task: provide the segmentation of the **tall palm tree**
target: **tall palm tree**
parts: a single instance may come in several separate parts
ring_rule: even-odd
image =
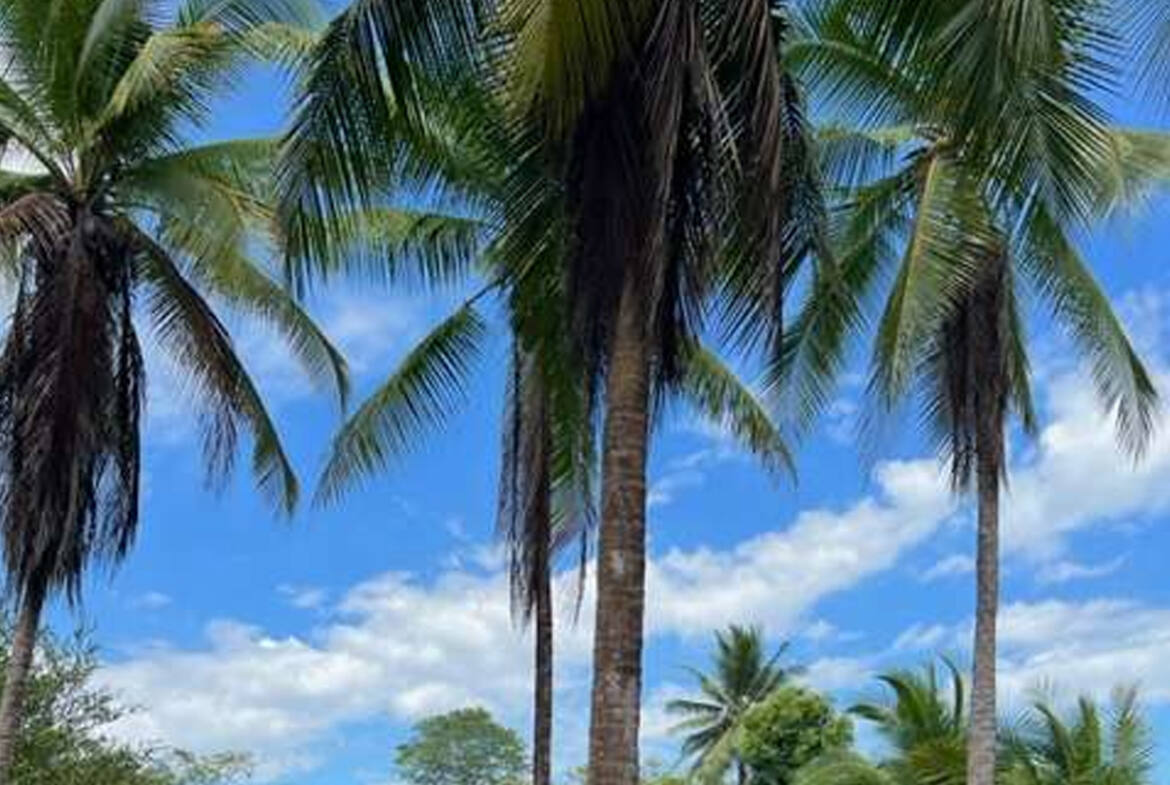
[[[788,642],[782,643],[770,658],[765,654],[763,636],[760,628],[731,625],[727,630],[715,632],[714,673],[709,675],[697,670],[691,670],[698,681],[702,697],[695,699],[676,699],[667,704],[667,712],[685,717],[671,730],[676,733],[686,733],[682,748],[683,755],[694,758],[694,771],[706,781],[717,781],[734,763],[738,785],[746,785],[748,772],[735,747],[743,716],[802,670],[799,666],[784,666],[778,663],[788,649]]]
[[[0,513],[8,587],[19,608],[0,708],[0,782],[5,782],[40,615],[46,601],[58,592],[74,603],[92,562],[120,562],[132,546],[139,519],[140,423],[145,378],[136,321],[149,323],[152,337],[187,375],[189,395],[200,406],[206,457],[213,477],[229,471],[241,429],[253,439],[252,467],[258,484],[286,512],[296,503],[297,481],[264,404],[208,298],[276,326],[313,375],[345,391],[345,363],[313,323],[250,255],[271,227],[273,142],[256,140],[193,145],[187,134],[208,119],[210,99],[231,86],[243,60],[273,45],[281,22],[299,22],[306,11],[290,0],[190,0],[169,13],[170,3],[12,0],[0,7],[0,146],[0,250],[15,299],[0,361]]]
[[[319,84],[349,84],[363,73],[363,46],[336,43],[357,30],[377,31],[362,21],[372,5],[358,3],[336,19],[309,58],[301,105],[286,144],[284,174],[292,278],[299,281],[326,278],[339,271],[367,270],[372,259],[390,281],[407,274],[431,283],[466,280],[469,275],[488,281],[418,345],[337,434],[322,478],[320,496],[330,501],[407,450],[421,429],[442,423],[465,395],[469,369],[486,336],[477,301],[488,292],[502,294],[513,338],[500,496],[500,533],[508,549],[514,609],[519,620],[536,619],[536,646],[533,781],[548,782],[552,703],[552,562],[569,543],[582,542],[592,516],[594,388],[571,336],[565,259],[572,235],[565,217],[565,189],[553,164],[551,147],[530,125],[507,117],[507,62],[445,64],[437,77],[415,63],[401,66],[409,75],[410,95],[397,94],[390,79],[360,105],[319,90]],[[771,469],[789,468],[791,459],[764,406],[715,355],[690,339],[677,353],[688,362],[673,387],[703,414],[726,426]],[[346,128],[365,129],[351,140],[343,135]],[[373,128],[380,142],[368,143]]]
[[[776,52],[782,25],[767,0],[728,2],[590,2],[577,4],[578,14],[551,1],[507,3],[507,29],[515,30],[514,103],[544,130],[547,144],[559,153],[569,229],[566,263],[570,326],[577,351],[603,402],[601,504],[588,775],[594,785],[632,785],[638,778],[646,548],[646,459],[654,401],[685,377],[691,346],[711,305],[722,305],[726,332],[742,346],[775,351],[786,270],[805,252],[807,208],[816,198],[798,192],[806,184],[801,106],[794,86],[782,71]]]
[[[1122,785],[1148,785],[1152,780],[1154,746],[1151,729],[1138,704],[1136,690],[1119,688],[1114,694],[1111,706],[1104,712],[1092,698],[1081,697],[1067,717],[1047,700],[1037,700],[1016,728],[1007,734],[1005,749],[1006,766],[1003,781],[1013,785],[1067,785],[1084,782],[1107,782]]]
[[[1071,233],[1166,175],[1170,146],[1162,135],[1112,128],[1092,98],[1093,87],[1108,83],[1110,72],[1101,50],[1113,38],[1094,16],[1095,4],[1071,3],[1043,14],[1003,17],[983,4],[921,2],[914,7],[913,36],[898,38],[868,3],[831,3],[807,19],[813,34],[793,51],[847,115],[862,120],[861,129],[834,129],[827,135],[824,169],[845,187],[837,234],[838,264],[821,266],[807,307],[791,332],[787,367],[780,373],[815,410],[826,397],[828,377],[839,364],[845,336],[862,321],[861,302],[879,280],[878,270],[895,268],[892,286],[878,321],[870,389],[882,408],[890,409],[907,397],[918,397],[949,466],[956,491],[975,487],[978,512],[974,658],[968,782],[991,785],[995,770],[995,622],[998,606],[998,525],[1006,427],[1014,414],[1027,433],[1033,429],[1027,355],[1017,291],[1026,285],[1068,331],[1090,367],[1104,411],[1116,414],[1120,440],[1134,455],[1141,454],[1153,427],[1156,396],[1153,384],[1101,289],[1071,239]]]

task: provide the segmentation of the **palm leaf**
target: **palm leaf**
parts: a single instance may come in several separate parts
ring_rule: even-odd
[[[222,477],[231,469],[237,435],[237,421],[246,424],[253,436],[252,469],[258,484],[286,513],[291,513],[298,498],[298,482],[275,427],[256,388],[235,352],[228,333],[206,302],[182,275],[166,251],[141,231],[131,229],[132,235],[144,254],[143,276],[150,292],[149,310],[160,342],[174,356],[177,366],[189,374],[198,395],[207,405],[204,427],[205,452],[212,477]]]
[[[713,423],[728,429],[740,445],[757,456],[770,471],[784,470],[795,475],[795,463],[782,435],[762,402],[718,357],[704,347],[698,346],[687,357],[681,389],[685,399]]]
[[[419,434],[443,422],[466,393],[466,379],[471,364],[479,352],[485,329],[484,323],[472,306],[466,304],[442,322],[407,355],[391,375],[359,408],[335,437],[319,481],[316,497],[321,504],[336,501],[350,486],[368,477],[410,448]]]

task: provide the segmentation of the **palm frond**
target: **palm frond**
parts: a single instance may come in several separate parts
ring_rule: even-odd
[[[741,381],[739,377],[714,354],[702,346],[697,346],[687,357],[681,387],[682,393],[691,404],[715,425],[726,428],[741,446],[754,454],[769,471],[785,471],[795,476],[795,462],[783,436],[760,398]]]
[[[884,406],[890,406],[902,397],[909,388],[923,343],[934,335],[949,307],[974,280],[980,261],[979,248],[993,246],[985,209],[971,176],[944,156],[932,151],[919,161],[920,175],[913,220],[902,264],[878,327],[870,388]]]
[[[1020,256],[1024,274],[1071,336],[1087,360],[1098,395],[1105,409],[1116,417],[1118,437],[1122,445],[1136,457],[1142,454],[1155,428],[1158,394],[1151,377],[1131,343],[1108,298],[1056,221],[1041,204],[1035,203],[1027,224]]]
[[[203,421],[205,454],[211,479],[223,478],[232,467],[240,424],[249,428],[253,439],[252,468],[257,484],[286,513],[291,513],[296,503],[299,490],[296,476],[272,421],[255,386],[235,352],[227,331],[206,302],[183,276],[166,250],[139,230],[131,230],[136,244],[143,254],[142,276],[149,293],[149,310],[158,340],[175,359],[177,367],[188,374],[197,397],[205,406]]]
[[[418,434],[443,423],[466,393],[467,375],[480,347],[485,331],[485,324],[471,305],[464,305],[433,329],[402,361],[391,375],[346,422],[334,439],[318,484],[316,498],[319,503],[334,502],[352,485],[368,477],[411,448]]]

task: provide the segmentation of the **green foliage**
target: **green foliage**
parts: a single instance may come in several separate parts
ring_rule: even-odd
[[[887,744],[890,753],[876,763],[852,752],[833,751],[800,770],[796,785],[963,785],[966,781],[967,714],[965,709],[966,691],[962,675],[952,663],[945,661],[943,671],[931,664],[916,670],[895,670],[879,675],[885,693],[882,698],[851,707],[850,713],[872,723]],[[1000,731],[997,780],[1002,785],[1073,785],[1077,783],[1110,783],[1114,785],[1150,785],[1154,748],[1151,728],[1132,689],[1117,689],[1107,710],[1089,697],[1082,697],[1070,706],[1050,695],[1036,700]]]
[[[852,743],[853,729],[849,719],[836,713],[826,698],[815,692],[801,687],[789,686],[777,690],[765,701],[748,711],[743,720],[738,745],[740,756],[751,772],[753,780],[764,785],[790,785],[798,770],[824,755],[847,748]]]
[[[667,706],[667,712],[683,718],[671,731],[686,734],[682,747],[683,756],[694,758],[694,773],[702,780],[718,780],[732,764],[742,761],[737,744],[744,718],[751,709],[764,701],[800,668],[779,666],[779,660],[788,648],[785,642],[770,658],[765,652],[761,629],[731,625],[728,630],[715,633],[714,673],[693,672],[698,681],[701,695],[697,698],[672,700]]]
[[[487,710],[480,708],[467,708],[424,719],[416,725],[413,739],[397,747],[395,759],[399,774],[403,780],[411,785],[516,785],[524,775],[526,756],[523,742],[514,731],[496,723]]]
[[[1152,729],[1138,702],[1136,690],[1119,688],[1114,694],[1110,706],[1104,710],[1091,698],[1082,696],[1070,711],[1062,711],[1050,699],[1037,700],[1018,725],[1005,735],[1006,759],[1004,782],[1010,785],[1074,785],[1078,783],[1108,783],[1112,785],[1148,785],[1151,781],[1154,748]]]
[[[132,713],[110,693],[92,684],[98,663],[92,646],[82,633],[63,641],[44,633],[27,687],[25,710],[18,731],[10,785],[76,785],[81,782],[102,785],[214,785],[245,779],[250,766],[246,757],[231,753],[203,757],[176,749],[140,747],[119,742],[107,736],[111,725]],[[7,640],[0,656],[0,674],[7,660]]]

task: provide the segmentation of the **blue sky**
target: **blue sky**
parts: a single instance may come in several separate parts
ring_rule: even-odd
[[[245,471],[220,495],[206,489],[185,397],[161,365],[153,362],[142,533],[134,554],[115,576],[95,576],[79,616],[95,627],[105,663],[99,678],[141,710],[116,730],[127,738],[171,743],[205,752],[230,749],[254,753],[260,781],[314,785],[380,785],[393,782],[392,749],[418,717],[471,703],[480,703],[523,732],[529,700],[529,641],[509,624],[505,577],[492,546],[504,343],[498,340],[484,358],[465,413],[420,445],[419,452],[332,509],[303,508],[291,523],[279,522],[250,489]],[[853,424],[864,397],[857,379],[847,379],[823,426],[801,447],[799,484],[770,480],[713,429],[680,410],[660,426],[653,448],[644,733],[647,758],[675,759],[662,702],[690,686],[684,665],[704,665],[712,629],[730,622],[762,624],[771,640],[791,639],[793,658],[808,666],[808,680],[843,704],[874,691],[873,673],[885,666],[923,662],[939,651],[963,656],[971,620],[971,510],[948,497],[938,463],[911,430],[912,420],[864,463],[856,453]],[[1111,431],[1063,342],[1041,318],[1033,326],[1043,430],[1036,442],[1012,441],[1012,488],[1005,502],[1001,673],[1006,704],[1018,706],[1029,688],[1045,683],[1107,694],[1113,684],[1140,681],[1162,740],[1170,741],[1170,586],[1164,566],[1170,538],[1170,439],[1160,439],[1136,469],[1113,448]],[[1170,363],[1163,338],[1170,327],[1170,209],[1155,203],[1140,217],[1115,222],[1084,243],[1112,296],[1168,390]],[[316,296],[312,309],[351,357],[359,390],[368,390],[441,313],[451,297],[341,288]],[[339,413],[324,394],[309,387],[274,338],[249,326],[235,333],[272,404],[306,484],[310,486]],[[569,628],[571,576],[558,587],[564,613],[558,646],[557,753],[560,768],[583,762],[587,726],[590,596],[576,628]],[[210,136],[267,134],[279,123],[279,89],[269,76],[255,74],[242,94],[224,104]],[[53,623],[66,629],[78,618],[58,608]]]

